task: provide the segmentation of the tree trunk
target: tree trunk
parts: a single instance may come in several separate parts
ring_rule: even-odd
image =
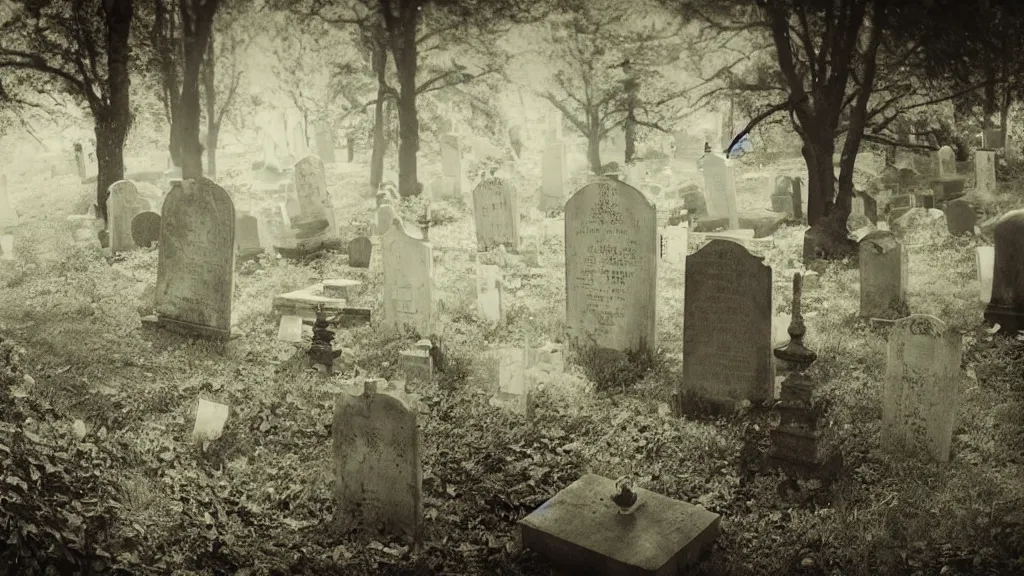
[[[602,167],[600,155],[600,146],[601,142],[600,129],[591,128],[590,134],[588,136],[587,158],[591,169],[595,174],[600,175],[602,172]]]
[[[352,163],[354,159],[355,138],[351,136],[346,136],[347,162]],[[382,168],[382,159],[381,161],[381,170]]]
[[[385,136],[385,126],[384,107],[389,93],[387,81],[387,50],[382,38],[383,32],[381,31],[371,44],[372,67],[377,77],[377,97],[374,107],[374,119],[372,140],[370,184],[372,193],[376,192],[382,182],[385,153],[387,149],[387,140]],[[349,161],[352,161],[352,139],[349,138]]]
[[[982,128],[987,129],[991,128],[993,118],[998,108],[996,95],[995,74],[995,70],[991,63],[985,63],[983,67],[984,72],[987,83],[984,89]]]
[[[802,154],[808,169],[808,205],[806,209],[808,224],[813,227],[820,223],[829,212],[835,193],[835,179],[832,159],[834,151],[834,142],[828,135],[816,134],[808,130],[802,150]]]
[[[107,32],[107,88],[109,96],[108,105],[94,104],[92,110],[95,120],[96,152],[98,168],[97,179],[97,196],[99,211],[105,223],[107,222],[106,201],[107,190],[111,184],[124,178],[123,147],[132,122],[132,114],[130,106],[129,37],[133,13],[132,0],[114,0],[103,3]]]
[[[184,47],[184,69],[181,94],[181,125],[180,132],[182,148],[182,179],[198,179],[203,175],[202,156],[202,146],[200,142],[200,92],[199,88],[201,67],[211,35],[212,21],[220,0],[207,0],[201,6],[197,0],[182,0],[181,12]]]
[[[216,160],[216,151],[219,127],[216,121],[216,100],[214,35],[211,33],[207,49],[206,58],[202,70],[202,77],[206,103],[207,131],[206,153],[207,157],[206,170],[212,180],[217,176]]]
[[[416,41],[418,10],[418,2],[403,2],[398,3],[398,19],[393,21],[396,27],[391,30],[392,54],[395,61],[400,86],[398,104],[399,131],[400,137],[398,154],[399,176],[399,194],[403,197],[410,197],[419,194],[417,170],[418,136],[419,127],[416,103],[417,48]]]
[[[637,88],[635,79],[631,78],[632,72],[632,68],[628,59],[623,66],[624,71],[627,76],[625,87],[627,98],[627,116],[624,123],[625,150],[624,155],[624,161],[626,165],[631,164],[636,153],[636,123],[635,112],[637,96]]]

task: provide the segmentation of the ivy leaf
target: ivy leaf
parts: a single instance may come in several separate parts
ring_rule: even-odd
[[[28,488],[28,485],[22,479],[14,475],[10,475],[5,478],[5,482],[10,485],[19,487],[26,492]]]

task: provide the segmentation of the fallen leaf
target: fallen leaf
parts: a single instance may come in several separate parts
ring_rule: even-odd
[[[85,436],[87,432],[85,422],[77,418],[73,423],[72,428],[72,432],[76,439],[81,440]]]

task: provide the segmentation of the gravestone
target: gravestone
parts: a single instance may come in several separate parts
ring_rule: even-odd
[[[946,204],[944,211],[946,218],[947,229],[951,235],[973,234],[976,223],[977,216],[972,206],[966,201],[962,199],[954,199]]]
[[[505,308],[503,300],[502,277],[502,270],[498,265],[477,264],[477,309],[482,318],[494,326],[505,321]]]
[[[498,367],[497,373],[498,387],[497,393],[488,401],[492,407],[504,407],[527,418],[531,417],[531,393],[530,383],[526,376],[526,352],[523,348],[498,349],[493,353]]]
[[[975,191],[978,196],[986,200],[991,200],[997,192],[995,165],[996,152],[989,150],[975,150],[975,174],[976,178]]]
[[[221,436],[225,425],[229,415],[229,406],[218,403],[200,399],[197,406],[196,414],[192,436],[194,440],[199,442],[216,440]]]
[[[431,336],[433,327],[433,256],[431,244],[408,235],[397,217],[381,240],[381,251],[383,258],[383,294],[384,328],[393,332],[399,332],[407,325],[423,337]]]
[[[679,225],[664,227],[661,233],[660,258],[676,266],[684,266],[688,248],[689,230],[689,226],[688,222],[680,222]]]
[[[7,185],[7,179],[6,174],[0,174],[0,233],[11,229],[16,226],[18,219],[17,214],[11,201]]]
[[[704,192],[709,218],[728,218],[730,230],[739,229],[735,184],[732,164],[723,157],[716,154],[710,154],[704,157],[704,170],[705,188]]]
[[[461,152],[459,139],[457,135],[449,133],[442,135],[440,139],[441,147],[441,160],[442,172],[444,176],[454,178],[458,181],[462,175]]]
[[[142,209],[142,200],[135,185],[131,181],[121,180],[112,184],[108,189],[107,207],[110,248],[114,254],[138,248],[132,237],[132,220]]]
[[[889,338],[886,381],[884,385],[881,435],[883,447],[925,453],[931,458],[940,462],[948,462],[959,396],[961,356],[961,336],[936,317],[918,314],[897,320],[891,330]]]
[[[632,488],[640,504],[628,515],[611,498],[619,492],[615,480],[592,474],[587,474],[561,491],[519,522],[522,545],[552,563],[561,574],[596,576],[671,576],[694,573],[688,567],[698,561],[713,544],[719,533],[720,516],[697,506],[637,487]]]
[[[558,209],[562,209],[565,203],[565,195],[563,186],[566,168],[566,154],[565,145],[562,141],[546,142],[542,157],[541,176],[542,182],[538,209],[542,212],[547,212]]]
[[[992,129],[984,129],[982,135],[983,139],[982,148],[988,150],[993,150],[1003,148],[1005,144],[1005,136],[1003,130],[996,128]]]
[[[231,308],[234,284],[235,210],[230,197],[224,189],[208,178],[186,180],[173,187],[164,202],[161,220],[156,298],[157,321],[161,326],[188,334],[227,340],[231,335]]]
[[[878,230],[869,234],[862,239],[859,246],[860,286],[860,315],[871,318],[892,319],[899,318],[905,315],[906,303],[907,279],[909,270],[907,253],[892,232]]]
[[[475,224],[478,250],[485,251],[493,249],[503,244],[510,253],[517,253],[520,245],[519,226],[519,212],[516,192],[509,181],[499,178],[486,178],[473,189]]]
[[[373,248],[372,241],[367,237],[363,236],[359,236],[350,241],[348,246],[349,266],[355,268],[369,268]]]
[[[422,497],[421,439],[417,424],[417,411],[410,399],[398,392],[392,393],[377,389],[377,382],[367,381],[362,394],[358,396],[342,392],[336,402],[332,428],[335,471],[335,497],[337,501],[337,520],[346,529],[356,524],[418,543],[421,539]]]
[[[991,301],[995,258],[994,246],[980,246],[976,248],[976,267],[979,284],[979,297],[981,302],[987,304]]]
[[[566,204],[565,224],[566,322],[570,340],[576,348],[593,347],[623,352],[655,347],[658,234],[656,224],[656,208],[637,190],[624,183],[609,179],[600,179],[587,185],[575,193]]]
[[[256,257],[264,251],[260,243],[258,225],[258,220],[254,216],[247,214],[242,214],[237,216],[236,221],[236,258],[242,260],[248,260]]]
[[[302,342],[303,326],[303,317],[295,315],[282,315],[279,324],[279,330],[277,339],[282,341],[296,343]]]
[[[788,218],[794,218],[796,213],[794,205],[793,180],[787,176],[778,176],[775,181],[775,185],[771,197],[772,211],[775,212],[786,214]]]
[[[294,177],[296,197],[299,205],[299,210],[303,220],[314,220],[324,218],[329,222],[324,235],[331,238],[337,237],[334,209],[327,186],[323,162],[319,157],[310,155],[298,161],[294,167]],[[289,213],[293,226],[298,219],[295,214]]]
[[[752,255],[740,244],[727,240],[713,240],[693,254],[687,257],[684,288],[683,353],[683,389],[716,404],[734,405],[744,400],[755,403],[770,399],[773,395],[774,379],[771,345],[772,335],[772,269],[763,263],[763,258]]]
[[[949,146],[942,146],[938,152],[939,173],[938,174],[940,178],[957,175],[956,167],[955,154],[954,150]]]
[[[151,211],[145,211],[136,215],[131,222],[131,233],[133,242],[138,246],[148,248],[158,241],[160,235],[161,217],[158,213]]]
[[[1016,210],[1007,213],[1000,218],[993,231],[994,248],[991,298],[986,308],[984,316],[987,322],[1000,325],[1002,334],[1015,335],[1018,330],[1024,330],[1024,210]]]
[[[377,210],[377,223],[374,232],[376,236],[383,236],[388,231],[395,220],[401,221],[396,210],[394,208],[390,203],[386,203],[379,206]]]
[[[333,133],[330,125],[325,122],[317,122],[314,126],[317,154],[324,163],[329,164],[336,162],[334,147]]]

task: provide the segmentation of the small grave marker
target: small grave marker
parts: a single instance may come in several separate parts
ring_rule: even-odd
[[[289,342],[298,343],[302,342],[303,320],[302,316],[288,315],[283,315],[280,320],[278,336],[278,340]]]
[[[229,415],[229,406],[218,403],[200,399],[197,406],[195,422],[192,434],[193,439],[199,442],[216,440],[222,435],[224,427]]]

